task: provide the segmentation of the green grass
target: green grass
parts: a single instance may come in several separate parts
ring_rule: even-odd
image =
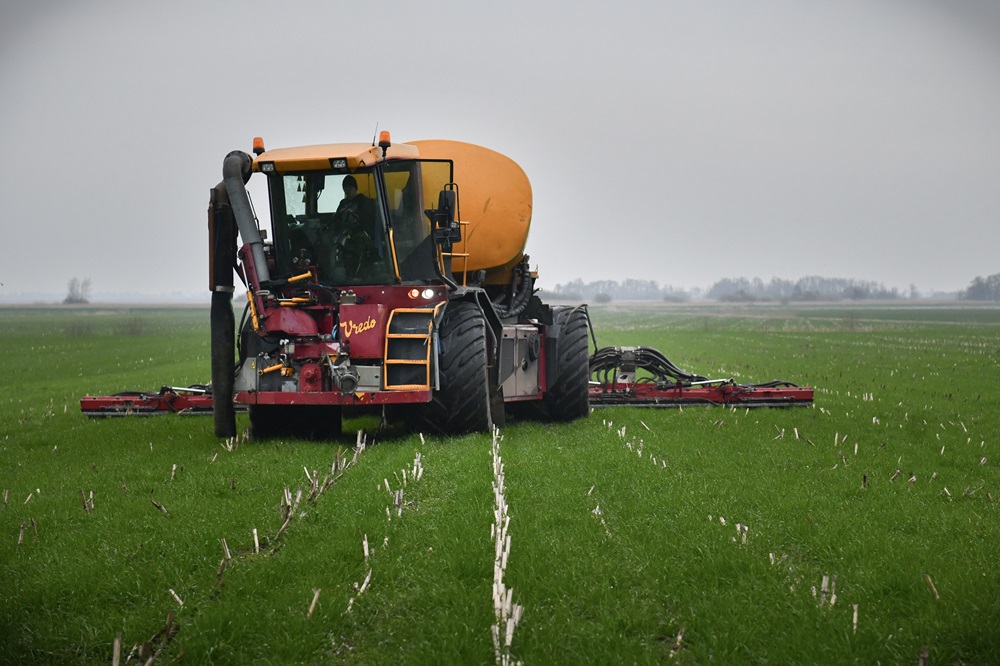
[[[606,408],[570,425],[512,421],[501,434],[512,547],[504,578],[524,610],[510,653],[525,663],[875,663],[913,663],[926,645],[933,663],[991,663],[1000,652],[1000,562],[1000,475],[997,470],[999,309],[939,307],[768,307],[659,306],[645,310],[613,305],[591,310],[600,344],[655,346],[685,370],[746,381],[785,379],[817,388],[816,407],[778,410]],[[324,477],[339,454],[353,459],[353,435],[334,443],[240,441],[230,452],[213,435],[209,417],[171,417],[89,420],[77,411],[80,395],[204,382],[209,369],[207,310],[145,309],[107,311],[6,309],[0,333],[11,353],[0,387],[0,486],[9,499],[0,510],[0,663],[110,663],[115,635],[121,633],[125,653],[154,636],[172,611],[178,630],[158,659],[202,663],[492,663],[493,481],[490,437],[437,438],[398,434],[370,446],[314,503],[303,498],[289,527],[279,536],[283,490],[310,492],[304,467]],[[821,603],[822,577],[836,578],[836,603]],[[233,557],[220,575],[224,538]],[[405,491],[398,508],[384,485]],[[411,475],[417,453],[425,472],[418,481]],[[94,495],[93,511],[84,511],[81,493]],[[321,590],[313,615],[306,617],[316,589]],[[362,419],[345,430],[374,425]]]

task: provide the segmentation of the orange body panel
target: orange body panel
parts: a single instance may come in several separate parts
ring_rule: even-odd
[[[329,168],[331,158],[346,158],[349,170],[365,166],[369,166],[381,160],[382,151],[380,147],[362,143],[354,144],[330,144],[268,150],[253,160],[253,171],[259,171],[260,162],[274,162],[277,173],[324,169]],[[388,159],[397,158],[418,158],[417,150],[412,146],[404,144],[394,144],[388,150]]]

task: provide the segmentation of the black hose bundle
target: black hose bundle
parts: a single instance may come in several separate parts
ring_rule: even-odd
[[[534,282],[528,263],[528,257],[524,256],[523,260],[512,270],[511,282],[508,288],[508,293],[492,302],[499,317],[505,318],[518,316],[525,310],[534,292],[533,286]]]
[[[624,374],[634,377],[633,383],[655,383],[658,387],[679,386],[689,386],[696,383],[716,383],[706,377],[681,370],[659,351],[648,347],[606,347],[596,350],[589,362],[591,375],[594,380],[606,386],[612,386]],[[783,380],[774,380],[766,383],[740,385],[749,388],[797,387],[797,385]],[[636,373],[641,369],[651,376],[636,377]],[[733,383],[731,379],[724,382]]]
[[[687,372],[674,365],[667,357],[657,350],[649,347],[606,347],[597,350],[590,359],[590,370],[592,377],[603,384],[612,384],[621,373],[633,374],[638,370],[644,370],[652,376],[639,378],[639,381],[650,381],[659,385],[663,384],[682,385],[709,380],[705,377]]]

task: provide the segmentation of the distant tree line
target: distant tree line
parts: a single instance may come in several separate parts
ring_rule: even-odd
[[[621,282],[607,280],[584,282],[579,278],[564,284],[557,284],[554,289],[548,292],[549,297],[573,301],[609,302],[613,300],[658,300],[685,301],[691,299],[691,294],[684,290],[668,286],[662,288],[656,281],[648,280],[627,279]]]
[[[558,284],[549,293],[550,297],[573,301],[608,302],[615,300],[661,300],[681,302],[696,298],[733,302],[776,301],[812,301],[886,299],[901,298],[898,288],[889,288],[880,283],[851,279],[808,276],[794,281],[776,278],[766,282],[759,278],[723,278],[704,291],[700,289],[686,290],[669,286],[661,287],[656,281],[628,279],[621,282],[606,280],[587,282],[579,279],[563,284]],[[909,298],[917,298],[916,286],[910,285]],[[1000,276],[992,276],[997,278],[996,283],[1000,287]]]
[[[996,301],[1000,300],[1000,273],[984,277],[976,276],[971,282],[968,288],[960,293],[960,298],[967,300],[986,301]]]
[[[847,299],[851,300],[888,299],[896,299],[900,297],[898,289],[886,287],[880,283],[851,279],[814,276],[806,276],[795,281],[773,278],[766,283],[759,278],[723,278],[711,286],[705,294],[706,298],[723,301],[755,301],[764,300],[787,301],[825,301]]]

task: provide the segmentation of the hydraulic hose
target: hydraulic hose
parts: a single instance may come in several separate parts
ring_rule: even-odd
[[[606,347],[596,350],[590,361],[590,371],[592,375],[597,376],[602,383],[612,383],[623,366],[644,370],[650,373],[654,382],[658,384],[678,383],[685,384],[706,381],[705,377],[681,370],[659,351],[648,347]]]
[[[504,318],[518,316],[525,310],[534,292],[533,287],[534,283],[528,263],[528,257],[525,255],[520,264],[513,268],[509,287],[508,298],[501,298],[493,303],[499,315]]]
[[[661,387],[674,386],[689,386],[711,382],[707,377],[684,371],[671,362],[667,357],[655,348],[641,347],[606,347],[596,350],[589,362],[591,376],[604,385],[613,385],[620,373],[626,371],[633,373],[637,370],[644,370],[652,376],[637,379],[635,383],[644,382],[651,382]],[[738,385],[745,389],[790,387],[797,388],[796,384],[782,380],[775,380],[768,382]]]

